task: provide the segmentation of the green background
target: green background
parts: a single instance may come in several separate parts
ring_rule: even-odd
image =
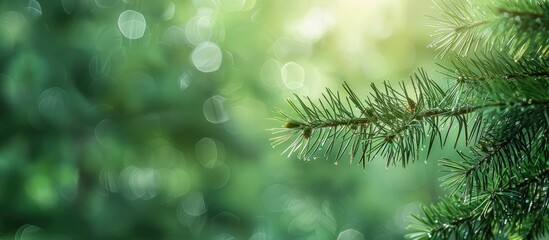
[[[330,160],[303,161],[280,154],[285,147],[271,148],[269,140],[273,136],[267,129],[280,127],[283,123],[271,119],[278,116],[274,107],[290,110],[284,101],[296,94],[318,97],[326,87],[338,90],[344,81],[366,98],[370,83],[403,80],[418,67],[433,69],[434,51],[425,47],[431,39],[425,15],[430,14],[429,0],[341,0],[337,1],[253,0],[155,0],[9,0],[0,2],[0,238],[5,239],[310,239],[401,239],[405,233],[409,214],[419,212],[420,203],[434,203],[442,192],[437,179],[440,175],[435,160],[453,155],[453,151],[437,152],[427,161],[421,160],[405,169],[400,166],[385,168],[385,159],[377,159],[362,169],[354,164],[335,164]]]

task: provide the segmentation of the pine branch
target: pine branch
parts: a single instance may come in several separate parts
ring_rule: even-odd
[[[272,138],[274,146],[292,139],[293,141],[284,153],[296,153],[300,159],[314,159],[318,157],[316,153],[324,148],[323,157],[328,157],[332,152],[336,152],[335,163],[339,162],[345,151],[349,153],[352,162],[355,157],[359,157],[359,163],[363,166],[375,156],[381,156],[387,158],[387,165],[401,161],[404,167],[410,161],[417,160],[425,147],[428,156],[437,138],[442,144],[446,143],[449,132],[442,133],[443,128],[450,129],[457,124],[459,128],[458,134],[464,132],[468,143],[477,141],[480,135],[484,136],[483,142],[498,145],[492,155],[498,155],[515,147],[525,139],[525,134],[547,126],[549,121],[542,121],[533,125],[524,111],[534,111],[539,119],[543,119],[549,108],[549,98],[545,92],[549,87],[549,78],[535,74],[546,70],[547,66],[538,61],[529,69],[521,62],[507,64],[506,70],[496,71],[483,61],[477,60],[472,67],[463,64],[457,72],[458,78],[467,76],[471,79],[482,74],[490,74],[494,77],[489,81],[463,81],[457,80],[455,85],[448,90],[444,90],[427,76],[423,69],[411,77],[411,94],[401,81],[399,90],[385,83],[381,89],[372,84],[373,93],[363,103],[346,83],[344,87],[347,96],[343,97],[339,94],[328,89],[321,99],[316,102],[307,97],[301,98],[296,95],[297,103],[287,101],[298,117],[293,117],[280,111],[285,123],[282,129],[274,129],[274,133],[280,136]],[[515,80],[504,77],[512,74],[519,75],[532,75],[532,77]],[[494,148],[487,144],[481,145],[480,149]],[[519,130],[534,126],[539,126],[525,132]],[[492,120],[485,120],[485,115],[493,116]],[[468,116],[472,114],[473,118],[471,123]],[[463,172],[466,166],[459,166]],[[506,130],[517,128],[515,132]],[[508,136],[500,135],[512,133]],[[454,147],[458,144],[457,138]]]
[[[519,61],[514,61],[511,56],[499,53],[495,55],[488,55],[478,56],[471,58],[457,58],[446,65],[442,64],[437,64],[442,68],[441,74],[456,82],[448,94],[453,101],[453,106],[461,104],[465,102],[477,102],[480,100],[485,100],[489,97],[494,98],[500,98],[503,102],[510,99],[501,99],[498,94],[506,97],[514,95],[509,91],[513,91],[517,88],[524,89],[518,93],[524,98],[528,99],[530,95],[534,95],[539,99],[544,99],[545,95],[545,90],[549,84],[549,66],[548,62],[538,59],[523,59]],[[500,87],[505,87],[505,93],[498,93]],[[498,89],[496,92],[491,89]]]
[[[544,228],[544,224],[538,226],[530,225],[524,227],[524,223],[528,223],[536,213],[547,212],[549,198],[547,194],[549,190],[549,167],[545,161],[538,165],[530,166],[530,170],[518,177],[508,179],[504,184],[502,179],[495,182],[493,188],[465,202],[457,198],[445,198],[437,204],[423,208],[424,216],[413,215],[415,223],[409,227],[414,233],[408,234],[406,238],[415,239],[492,239],[498,234],[524,228],[521,238],[540,231],[532,228]],[[540,170],[542,166],[546,167]]]
[[[411,78],[412,88],[410,93],[405,85],[401,82],[399,91],[385,83],[381,89],[372,84],[373,93],[364,102],[358,98],[348,85],[343,84],[348,97],[341,98],[339,93],[335,93],[328,89],[321,99],[316,103],[309,98],[301,98],[297,96],[297,104],[292,101],[288,102],[298,117],[292,117],[282,112],[286,122],[283,129],[274,129],[274,134],[280,134],[272,139],[274,146],[291,139],[295,139],[284,152],[290,154],[297,152],[299,158],[305,159],[316,158],[314,154],[319,150],[324,148],[324,157],[329,156],[333,151],[336,155],[335,162],[336,164],[348,150],[352,163],[354,158],[359,158],[359,164],[363,165],[377,155],[387,157],[387,165],[394,164],[400,159],[404,166],[410,161],[418,158],[419,150],[426,145],[429,153],[439,133],[437,116],[453,116],[457,117],[486,106],[465,106],[461,108],[444,108],[439,104],[444,97],[444,92],[438,85],[428,78],[425,71],[421,70]]]
[[[545,233],[549,231],[549,216],[546,210],[534,216],[528,221],[524,225],[526,226],[522,229],[519,229],[520,233],[513,237],[514,232],[509,234],[509,235],[513,236],[509,239],[538,239],[544,237]]]
[[[507,123],[499,122],[499,125],[493,125],[489,127],[489,131],[498,132],[500,134],[484,134],[483,140],[479,142],[476,147],[471,148],[472,156],[460,152],[463,161],[459,162],[449,159],[440,160],[440,165],[446,168],[446,175],[440,179],[443,185],[454,193],[461,192],[462,197],[466,198],[484,191],[490,183],[490,179],[499,178],[505,176],[512,176],[516,167],[540,159],[544,161],[549,158],[549,153],[548,149],[543,147],[547,144],[549,122],[544,120],[544,116],[549,111],[549,107],[537,108],[530,106],[530,108],[524,111],[516,110],[516,115],[506,114],[496,115],[496,119],[508,119]],[[500,128],[497,130],[492,130],[495,128]]]
[[[512,56],[502,53],[490,54],[477,54],[473,57],[467,58],[454,58],[448,65],[442,64],[436,64],[444,70],[440,72],[451,79],[455,79],[459,83],[474,83],[486,81],[502,80],[513,81],[513,80],[522,81],[522,79],[545,79],[549,78],[549,62],[537,58],[529,59],[513,60]]]
[[[493,50],[501,51],[504,49],[509,51],[516,60],[521,59],[524,55],[545,58],[549,56],[549,41],[546,37],[549,33],[549,1],[523,0],[503,0],[496,4],[489,2],[477,0],[442,0],[435,3],[442,16],[438,17],[431,17],[437,29],[434,35],[436,39],[429,45],[439,50],[438,58],[442,58],[451,51],[455,51],[460,56],[466,56],[471,52],[475,52],[481,49],[486,52]]]
[[[487,60],[473,59],[471,63],[467,64],[463,61],[457,66],[454,75],[447,74],[458,79],[456,87],[451,91],[454,95],[454,103],[487,101],[492,102],[500,102],[505,101],[507,106],[496,111],[485,112],[491,119],[478,118],[473,122],[481,136],[475,147],[471,148],[472,156],[460,152],[463,162],[458,162],[448,159],[443,160],[439,163],[446,168],[447,175],[441,178],[443,186],[450,189],[452,193],[461,192],[462,197],[470,197],[474,193],[482,192],[489,183],[489,175],[491,179],[511,174],[513,169],[523,163],[531,160],[532,156],[545,159],[549,158],[548,149],[542,150],[538,147],[547,144],[549,121],[549,98],[546,93],[549,88],[548,66],[543,61],[535,60],[507,61],[501,57],[495,60],[492,58]],[[501,65],[498,70],[497,64]]]

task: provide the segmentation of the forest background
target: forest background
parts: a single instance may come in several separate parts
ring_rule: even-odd
[[[434,161],[416,163],[405,168],[385,166],[385,160],[375,161],[362,168],[342,162],[336,167],[331,160],[302,161],[280,154],[280,149],[272,150],[267,129],[280,126],[280,122],[269,120],[276,115],[275,107],[285,106],[284,100],[296,94],[318,97],[326,87],[339,91],[344,80],[359,94],[366,96],[370,83],[404,80],[419,67],[432,68],[435,51],[426,47],[432,40],[425,16],[433,13],[428,0],[350,0],[328,1],[195,0],[191,1],[99,0],[12,0],[0,4],[0,239],[35,239],[289,239],[401,239],[405,233],[409,214],[420,212],[420,203],[435,203],[444,192],[437,179],[442,175]],[[430,159],[458,156],[455,151],[434,151]],[[443,77],[433,71],[431,78]]]

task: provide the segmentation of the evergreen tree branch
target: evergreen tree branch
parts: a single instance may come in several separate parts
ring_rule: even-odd
[[[511,174],[513,169],[523,163],[530,161],[532,157],[548,159],[549,155],[547,148],[541,150],[535,147],[547,144],[549,121],[548,115],[549,109],[547,91],[549,87],[549,79],[546,75],[548,69],[547,64],[539,60],[506,61],[502,58],[490,60],[484,61],[477,59],[472,59],[472,63],[466,64],[462,61],[452,76],[458,79],[454,90],[454,103],[492,101],[507,101],[508,107],[495,111],[487,112],[484,114],[491,116],[491,120],[477,118],[474,122],[482,136],[477,142],[476,146],[471,148],[472,157],[460,152],[463,162],[458,162],[448,159],[441,160],[441,165],[447,168],[447,175],[441,178],[442,184],[454,193],[459,191],[463,197],[471,197],[473,191],[477,193],[485,190],[490,178],[495,178]],[[505,77],[501,76],[514,76],[517,78]],[[470,79],[466,81],[460,81],[459,79]]]
[[[545,114],[549,106],[549,99],[544,90],[549,84],[549,80],[515,81],[504,80],[481,82],[474,84],[478,97],[474,100],[463,100],[454,88],[445,91],[428,77],[425,71],[421,70],[411,78],[412,88],[410,92],[404,84],[400,83],[400,91],[385,83],[381,89],[372,84],[373,92],[365,101],[361,101],[346,83],[344,87],[347,96],[343,97],[338,93],[328,89],[321,99],[316,102],[307,97],[296,96],[297,102],[287,101],[298,117],[293,117],[281,111],[284,123],[283,128],[274,130],[274,134],[280,135],[272,138],[273,147],[289,140],[295,139],[283,153],[296,153],[300,159],[317,159],[316,153],[324,148],[324,157],[329,156],[332,152],[336,152],[335,163],[339,162],[345,152],[349,153],[352,162],[355,157],[359,157],[359,162],[363,167],[376,156],[386,157],[388,165],[400,161],[404,166],[410,161],[417,160],[421,151],[426,148],[428,157],[434,143],[438,139],[444,144],[449,133],[441,133],[443,126],[449,129],[457,122],[460,132],[465,132],[468,143],[481,134],[499,136],[496,131],[506,133],[500,125],[522,122],[521,126],[526,127],[531,126],[523,113],[524,109],[540,109],[539,114]],[[510,122],[486,121],[482,117],[487,110],[492,115],[498,115]],[[468,129],[468,116],[471,112],[477,114],[473,121],[473,127]],[[517,140],[508,143],[516,143],[521,142]],[[502,145],[501,141],[492,143]]]
[[[524,54],[545,58],[549,56],[549,40],[545,37],[549,32],[549,1],[521,0],[504,0],[497,3],[475,0],[465,0],[461,1],[451,0],[442,0],[435,3],[441,13],[442,17],[432,17],[437,27],[435,34],[436,39],[429,45],[439,50],[438,58],[442,58],[451,51],[455,51],[460,56],[467,56],[471,51],[476,52],[479,48],[487,52],[493,49],[497,50],[508,49],[515,59],[521,59]]]
[[[549,231],[549,216],[547,211],[543,211],[538,214],[534,216],[528,221],[523,225],[525,225],[524,229],[518,229],[523,231],[519,232],[521,233],[514,236],[514,232],[509,234],[512,236],[510,239],[535,239],[542,238],[545,234],[545,233]]]
[[[522,228],[522,223],[530,221],[532,217],[531,213],[547,212],[548,198],[547,193],[549,186],[549,166],[545,162],[534,167],[535,171],[524,173],[519,180],[512,178],[504,184],[500,181],[495,181],[494,188],[464,202],[457,198],[445,198],[437,204],[427,207],[423,207],[424,216],[413,215],[415,223],[408,228],[416,232],[406,235],[411,239],[492,239],[498,234]],[[527,231],[522,231],[522,238],[529,235],[532,227],[543,227],[543,225],[539,226],[530,225],[525,227]],[[545,165],[545,169],[539,170],[541,165]]]
[[[441,178],[442,185],[451,190],[452,194],[460,191],[463,197],[470,197],[475,193],[479,193],[485,190],[493,178],[513,175],[516,167],[528,163],[533,160],[544,160],[549,158],[549,149],[542,147],[547,144],[547,140],[549,123],[543,119],[545,114],[549,111],[549,107],[537,109],[533,107],[524,111],[516,111],[523,117],[504,115],[497,119],[511,119],[512,123],[499,123],[488,128],[501,128],[495,132],[501,132],[497,135],[485,134],[476,147],[471,148],[472,156],[460,152],[463,161],[459,162],[449,159],[440,160],[440,165],[446,168],[446,175]]]
[[[513,60],[512,56],[501,53],[489,54],[491,55],[482,54],[467,58],[455,58],[448,64],[436,64],[444,70],[440,72],[451,79],[457,80],[457,83],[475,83],[485,81],[504,80],[511,81],[515,80],[520,81],[533,78],[537,79],[541,78],[545,79],[549,78],[549,62],[537,58],[529,59],[522,59],[518,61]]]
[[[348,149],[352,163],[354,157],[360,157],[359,164],[363,165],[379,154],[387,157],[387,164],[394,164],[398,158],[405,164],[412,159],[417,158],[418,150],[428,143],[430,150],[435,139],[439,134],[435,117],[440,115],[457,116],[473,111],[475,107],[465,107],[457,109],[440,108],[439,103],[443,97],[444,91],[436,84],[429,79],[424,71],[420,70],[416,75],[412,76],[412,90],[409,94],[406,86],[401,83],[401,92],[385,83],[381,89],[372,84],[373,93],[364,102],[358,98],[348,85],[343,85],[348,95],[342,99],[339,94],[328,90],[316,104],[307,97],[303,98],[297,97],[297,104],[292,101],[288,102],[298,117],[292,117],[282,112],[286,122],[283,129],[275,129],[273,133],[281,135],[272,139],[273,145],[277,145],[288,140],[297,135],[295,139],[286,150],[290,154],[297,151],[299,158],[310,159],[317,150],[325,147],[324,157],[336,152],[336,164]]]

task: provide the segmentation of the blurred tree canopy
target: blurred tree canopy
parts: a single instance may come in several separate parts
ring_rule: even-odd
[[[0,238],[5,239],[274,239],[401,239],[408,215],[419,211],[418,201],[430,202],[440,194],[433,165],[419,165],[406,169],[385,169],[382,163],[369,165],[365,171],[349,166],[334,166],[328,161],[319,161],[315,164],[289,159],[271,150],[266,130],[279,122],[268,121],[277,106],[293,93],[315,95],[323,88],[338,86],[344,81],[359,87],[373,81],[403,78],[419,65],[425,66],[434,55],[424,47],[429,42],[428,31],[421,26],[427,1],[309,1],[211,0],[176,1],[114,0],[12,0],[0,2],[0,187]]]

